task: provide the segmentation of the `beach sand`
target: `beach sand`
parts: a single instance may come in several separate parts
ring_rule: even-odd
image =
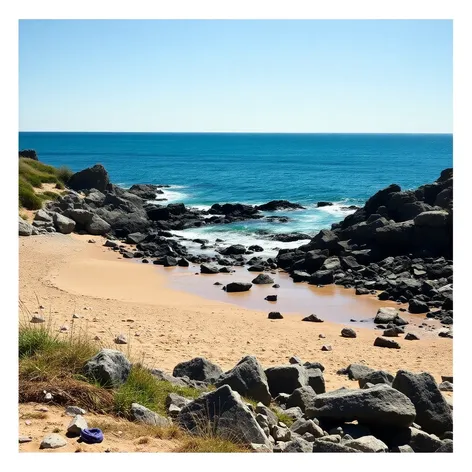
[[[268,311],[283,311],[268,302],[265,309],[249,309],[239,305],[196,295],[200,292],[208,297],[215,281],[223,278],[219,275],[187,278],[192,294],[175,288],[183,285],[164,268],[123,259],[119,254],[103,246],[103,237],[49,234],[19,239],[20,275],[20,318],[25,320],[42,305],[44,314],[57,330],[64,325],[72,329],[83,329],[92,337],[99,336],[98,345],[122,350],[135,361],[140,361],[149,367],[162,369],[171,373],[177,363],[199,356],[204,357],[218,364],[225,370],[230,369],[245,355],[255,355],[264,367],[286,364],[291,356],[298,356],[304,361],[319,361],[326,367],[324,374],[328,391],[342,386],[357,387],[357,383],[337,374],[337,370],[353,363],[360,363],[395,374],[398,369],[430,372],[440,383],[442,375],[452,375],[452,340],[438,337],[435,331],[428,332],[413,325],[406,326],[406,331],[419,333],[422,340],[412,341],[396,338],[402,348],[398,350],[373,347],[374,339],[382,333],[362,323],[353,326],[357,334],[355,339],[341,338],[340,332],[344,325],[332,322],[316,323],[300,322],[306,314],[288,314],[281,320],[267,320]],[[373,297],[356,297],[344,289],[326,287],[320,296],[328,307],[334,291],[343,289],[342,304],[348,296],[359,318],[373,318],[379,306],[389,306]],[[112,342],[117,334],[124,334],[130,342],[126,345],[117,345]],[[406,317],[419,326],[425,317]],[[330,344],[333,350],[329,352],[320,351],[323,344]],[[199,271],[196,265],[185,270],[192,274]],[[303,297],[299,288],[292,290],[296,297]],[[427,320],[428,325],[435,326],[435,321]],[[81,318],[71,320],[74,313]],[[236,303],[238,298],[228,298]]]

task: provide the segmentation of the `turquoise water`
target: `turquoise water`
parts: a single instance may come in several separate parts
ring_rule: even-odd
[[[453,141],[452,135],[346,134],[231,134],[169,133],[41,133],[21,132],[19,136],[19,149],[36,149],[40,161],[56,166],[68,165],[74,172],[101,162],[108,171],[112,182],[125,186],[137,183],[172,184],[166,195],[169,201],[206,208],[214,203],[234,202],[259,204],[276,199],[286,199],[306,206],[306,210],[275,213],[291,217],[290,223],[264,223],[256,221],[195,230],[184,232],[197,237],[232,239],[240,241],[244,235],[247,243],[265,239],[261,232],[289,232],[296,231],[312,233],[344,218],[349,212],[341,207],[349,205],[362,205],[368,197],[378,190],[392,183],[397,183],[404,189],[413,188],[436,179],[442,169],[452,166]],[[321,200],[335,202],[334,206],[317,209],[315,203]],[[277,243],[277,247],[297,246],[299,243]],[[266,247],[274,246],[274,242],[267,242]]]

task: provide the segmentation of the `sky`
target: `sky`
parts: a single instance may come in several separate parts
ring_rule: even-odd
[[[19,131],[94,131],[187,132],[428,133],[451,133],[453,120],[452,93],[453,26],[451,20],[19,20]]]

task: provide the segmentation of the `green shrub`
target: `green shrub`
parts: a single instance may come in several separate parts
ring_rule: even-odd
[[[46,191],[36,195],[44,201],[53,200],[57,200],[60,196],[60,194],[55,192],[50,191]]]
[[[39,210],[42,206],[42,202],[41,198],[36,195],[31,185],[23,179],[21,177],[19,180],[19,205],[29,210]]]
[[[42,353],[50,349],[59,348],[61,343],[58,339],[58,335],[52,335],[51,330],[48,328],[42,325],[38,327],[34,326],[28,326],[20,328],[19,335],[19,358],[27,357],[31,357],[37,354]]]

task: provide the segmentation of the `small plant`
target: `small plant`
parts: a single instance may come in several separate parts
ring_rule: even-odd
[[[162,415],[166,415],[165,400],[169,393],[175,393],[190,398],[196,398],[201,395],[201,391],[191,387],[181,387],[172,385],[170,382],[158,380],[151,374],[149,370],[139,366],[133,366],[126,382],[116,391],[115,398],[115,411],[121,415],[128,416],[132,403],[138,403]]]
[[[64,183],[62,184],[67,184],[73,174],[72,170],[65,166],[60,167],[56,169],[56,174],[60,182]]]

